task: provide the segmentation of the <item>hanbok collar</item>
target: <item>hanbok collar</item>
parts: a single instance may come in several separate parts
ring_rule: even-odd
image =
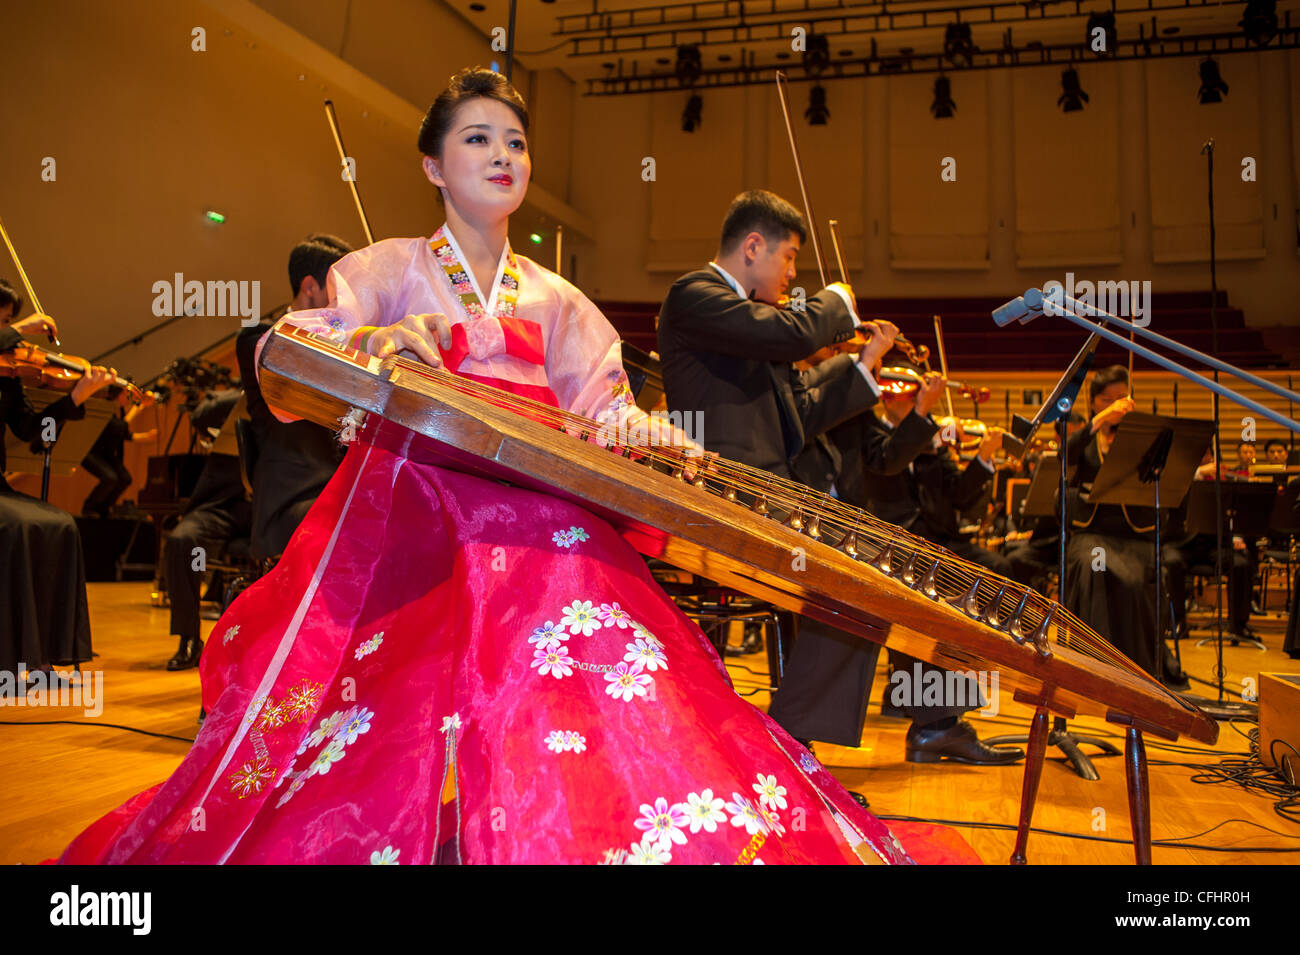
[[[490,294],[485,297],[466,259],[450,228],[444,223],[430,239],[430,248],[444,271],[471,321],[492,317],[514,317],[519,291],[519,277],[518,264],[508,241],[503,250]]]

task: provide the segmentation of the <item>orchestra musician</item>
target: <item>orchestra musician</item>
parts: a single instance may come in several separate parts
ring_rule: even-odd
[[[1003,576],[1010,576],[1012,568],[1006,558],[975,544],[959,532],[960,514],[980,501],[994,476],[993,459],[1001,444],[1001,431],[989,427],[972,460],[962,467],[954,459],[956,452],[942,441],[945,433],[955,438],[956,423],[949,419],[937,421],[929,414],[944,392],[947,383],[939,373],[927,373],[915,389],[898,389],[892,382],[884,386],[879,409],[839,426],[831,435],[842,450],[847,476],[841,481],[844,500]],[[885,690],[885,712],[900,710],[912,719],[904,745],[908,761],[929,762],[945,759],[966,763],[996,765],[1013,763],[1025,755],[1019,748],[989,746],[980,740],[973,726],[961,717],[964,713],[986,705],[976,684],[968,679],[961,699],[946,700],[940,705],[923,705],[910,693],[901,693],[898,702]],[[908,675],[938,671],[944,686],[954,685],[944,669],[890,649],[892,669]],[[905,355],[890,354],[885,364],[920,371]]]
[[[155,404],[155,396],[147,391],[142,402],[132,404],[129,394],[124,391],[117,398],[115,412],[81,463],[83,468],[99,480],[82,505],[82,515],[106,518],[119,497],[130,487],[133,479],[124,462],[125,445],[130,442],[143,442],[155,440],[158,433],[156,428],[134,433],[130,427],[140,412]]]
[[[282,422],[273,415],[261,394],[256,375],[255,354],[257,343],[274,323],[269,318],[258,325],[240,330],[236,346],[255,452],[251,477],[252,497],[251,555],[258,560],[277,557],[336,470],[343,451],[333,431],[309,421]],[[289,312],[328,306],[327,275],[334,263],[353,250],[350,245],[335,236],[319,233],[300,241],[290,253],[288,266],[292,299]]]
[[[1068,511],[1071,523],[1067,546],[1067,580],[1063,588],[1066,606],[1148,673],[1156,674],[1156,610],[1154,602],[1155,564],[1151,538],[1155,517],[1152,509],[1111,504],[1085,505],[1080,492],[1091,487],[1124,416],[1136,407],[1129,395],[1128,371],[1118,365],[1095,371],[1089,381],[1090,424],[1071,435],[1066,444],[1066,467],[1074,467]],[[1165,684],[1184,690],[1189,684],[1161,636],[1159,643],[1163,657],[1161,672]]]
[[[55,665],[74,665],[91,659],[91,634],[85,588],[85,574],[80,535],[71,514],[12,489],[5,478],[4,427],[0,427],[0,672],[10,673],[17,682],[21,664],[30,672],[48,671]],[[89,366],[69,392],[38,411],[31,403],[19,378],[0,375],[0,421],[20,440],[31,441],[40,434],[50,420],[60,425],[65,421],[85,418],[84,402],[107,387],[116,376],[112,370]],[[11,285],[0,278],[0,355],[11,352],[29,335],[44,333],[55,339],[58,333],[53,319],[39,314],[17,321],[24,302]]]
[[[805,298],[802,308],[777,306],[795,273],[795,256],[808,236],[802,214],[782,198],[759,189],[736,196],[725,216],[718,251],[712,262],[677,279],[665,297],[658,319],[658,345],[668,406],[673,412],[702,412],[704,446],[724,456],[783,477],[793,477],[792,460],[817,436],[876,403],[880,389],[869,369],[891,345],[898,330],[888,322],[870,323],[871,339],[858,355],[838,355],[809,372],[796,372],[791,366],[829,344],[847,341],[860,323],[849,287],[837,282]],[[854,747],[860,743],[878,645],[802,617],[781,687],[774,696],[768,714],[805,745],[814,739]],[[821,444],[813,473],[835,474],[836,461]]]
[[[638,554],[608,523],[567,500],[446,468],[438,444],[383,417],[347,415],[355,432],[344,461],[271,571],[244,592],[217,625],[202,664],[207,722],[173,778],[102,819],[64,852],[63,862],[391,863],[746,862],[909,861],[892,834],[760,711],[738,698],[708,640],[655,584]],[[409,377],[455,374],[467,385],[492,385],[506,398],[598,420],[616,435],[648,435],[640,454],[666,443],[707,465],[703,450],[663,421],[651,421],[632,402],[615,330],[581,291],[509,247],[509,217],[523,203],[532,168],[527,107],[503,75],[477,67],[457,73],[429,110],[418,138],[425,174],[442,196],[447,220],[428,237],[386,239],[344,257],[328,272],[329,305],[288,313],[279,328],[305,329],[381,359],[409,349],[422,361],[398,366]],[[207,827],[190,825],[197,804],[205,808]]]

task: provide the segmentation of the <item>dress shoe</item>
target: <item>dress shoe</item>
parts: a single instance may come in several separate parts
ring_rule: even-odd
[[[945,759],[968,764],[991,765],[1011,764],[1023,758],[1023,750],[1013,747],[991,747],[980,741],[973,726],[965,720],[959,720],[952,726],[943,729],[914,725],[909,728],[906,740],[906,758],[908,762],[923,763],[938,762]]]
[[[197,667],[199,662],[204,643],[198,639],[181,638],[177,652],[166,664],[166,670],[171,671],[179,671]]]

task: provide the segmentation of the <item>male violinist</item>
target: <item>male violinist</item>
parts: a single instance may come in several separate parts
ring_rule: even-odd
[[[803,217],[788,202],[769,192],[756,190],[738,195],[726,213],[717,255],[707,266],[679,277],[667,294],[658,319],[658,343],[669,410],[703,412],[703,445],[710,451],[785,478],[792,478],[792,460],[817,436],[877,403],[879,390],[869,368],[892,344],[898,330],[888,322],[864,323],[871,340],[855,355],[840,355],[805,373],[791,366],[827,345],[848,341],[860,325],[851,289],[839,282],[781,308],[778,303],[795,275],[795,258],[807,235]],[[877,646],[804,617],[783,682],[768,711],[795,739],[805,742],[817,739],[849,746],[859,745]]]
[[[956,462],[952,450],[943,443],[944,433],[955,434],[955,421],[937,422],[929,415],[947,385],[941,376],[931,373],[920,377],[919,387],[907,390],[887,381],[882,387],[880,415],[868,414],[843,424],[830,434],[843,454],[842,496],[848,502],[1001,575],[1009,577],[1012,569],[1006,558],[974,544],[958,533],[960,514],[979,501],[994,476],[993,458],[1001,444],[1001,432],[990,428],[973,459],[963,467]],[[919,685],[896,702],[890,688],[885,691],[885,712],[905,712],[913,721],[906,738],[906,758],[913,762],[932,762],[945,759],[972,764],[1008,764],[1022,758],[1023,750],[989,746],[980,741],[973,727],[961,717],[963,713],[979,707],[980,691],[969,679],[959,697],[933,705],[921,705]],[[894,669],[910,676],[920,667],[922,684],[930,682],[927,673],[937,671],[942,678],[937,685],[955,687],[946,670],[891,650],[890,657]],[[916,369],[903,354],[890,357],[889,366]]]
[[[0,670],[17,678],[19,665],[24,663],[29,672],[83,662],[91,658],[91,639],[85,589],[85,572],[79,535],[74,519],[64,511],[11,489],[4,476],[4,428],[0,425]],[[20,439],[27,442],[38,436],[51,420],[57,425],[85,417],[84,402],[107,386],[115,376],[110,370],[89,367],[69,393],[38,411],[31,404],[18,377],[0,376],[0,420]],[[40,314],[16,321],[24,303],[12,286],[0,278],[0,357],[15,350],[26,334],[43,332],[56,339],[58,333],[53,319]]]

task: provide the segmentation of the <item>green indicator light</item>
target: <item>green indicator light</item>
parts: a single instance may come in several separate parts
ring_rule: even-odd
[[[226,218],[223,214],[209,209],[205,214],[207,219],[215,223],[221,224],[225,222]]]
[[[531,233],[530,236],[531,241],[535,244],[540,244],[543,242],[543,238],[540,234],[536,233]]]

